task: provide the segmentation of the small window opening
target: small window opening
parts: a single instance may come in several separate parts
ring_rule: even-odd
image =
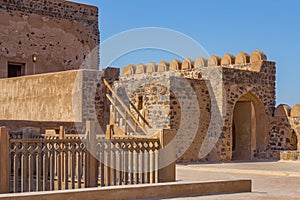
[[[24,71],[25,73],[25,64],[23,63],[15,63],[9,62],[8,65],[8,75],[7,77],[9,78],[14,77],[23,76],[25,75]]]

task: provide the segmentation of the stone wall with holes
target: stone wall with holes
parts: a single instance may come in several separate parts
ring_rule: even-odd
[[[271,128],[270,136],[270,140],[269,144],[268,149],[273,150],[299,150],[300,145],[299,141],[300,137],[300,105],[298,104],[291,108],[287,105],[280,104],[275,110],[274,118],[272,118],[272,120],[270,124]]]
[[[232,119],[234,107],[237,101],[248,98],[256,102],[260,109],[257,109],[257,114],[262,117],[263,124],[259,126],[259,130],[256,136],[256,144],[251,144],[252,148],[251,151],[252,159],[259,158],[262,152],[266,152],[269,145],[270,129],[269,125],[275,110],[275,91],[276,71],[275,62],[267,61],[267,57],[263,52],[255,50],[251,55],[243,52],[239,53],[236,57],[231,54],[225,54],[222,58],[213,55],[208,59],[200,57],[194,60],[186,58],[182,61],[176,60],[169,62],[163,61],[159,63],[140,64],[136,66],[132,65],[125,66],[122,70],[122,76],[119,81],[114,84],[116,88],[123,84],[130,94],[128,99],[137,105],[138,96],[144,95],[146,99],[153,99],[145,104],[151,109],[151,105],[162,104],[166,105],[159,114],[165,114],[156,119],[164,119],[166,125],[155,128],[162,128],[179,129],[181,123],[190,117],[182,114],[182,110],[178,98],[171,91],[165,94],[169,101],[161,102],[158,98],[144,91],[151,85],[162,84],[171,87],[170,80],[174,77],[180,77],[186,80],[187,84],[192,85],[195,89],[199,104],[201,120],[199,120],[200,124],[194,139],[191,143],[191,147],[179,158],[179,162],[196,161],[227,161],[232,159]],[[148,118],[151,126],[154,120]],[[215,119],[221,119],[221,126]],[[200,81],[197,85],[193,81]],[[185,90],[181,88],[183,95]]]
[[[147,74],[134,75],[127,78],[123,76],[121,80],[114,83],[114,89],[117,94],[132,112],[136,117],[138,112],[145,120],[140,119],[141,124],[146,120],[150,124],[149,128],[145,123],[146,128],[157,129],[170,129],[170,79],[169,79],[172,74],[176,74],[176,72],[170,72],[158,73],[156,72],[151,74],[151,77]],[[141,102],[139,102],[139,97],[140,99]]]
[[[98,25],[98,8],[93,6],[85,5],[62,0],[42,0],[38,1],[28,0],[16,1],[0,0],[0,78],[5,78],[8,74],[8,62],[25,64],[23,71],[23,75],[35,74],[84,68],[91,69],[98,69],[99,65],[99,51],[98,47],[100,39]],[[37,62],[33,64],[32,55],[37,53]]]

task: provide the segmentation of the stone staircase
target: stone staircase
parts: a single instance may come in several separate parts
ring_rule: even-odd
[[[107,81],[104,78],[104,83],[108,90],[108,92],[106,96],[110,103],[110,121],[108,126],[107,127],[106,131],[106,135],[108,138],[115,137],[122,137],[126,136],[139,137],[144,137],[148,135],[148,130],[150,127],[146,121],[134,107],[135,106],[131,105],[132,109],[137,111],[135,115],[130,109],[121,99],[115,92]]]

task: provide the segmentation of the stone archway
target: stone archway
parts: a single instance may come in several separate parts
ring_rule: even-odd
[[[254,153],[265,150],[267,143],[267,137],[268,133],[267,128],[267,117],[262,104],[256,96],[251,93],[247,93],[247,94],[243,96],[237,101],[233,110],[232,123],[232,160],[252,160],[254,157]]]

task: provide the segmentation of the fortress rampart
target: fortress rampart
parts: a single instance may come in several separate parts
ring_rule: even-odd
[[[222,56],[222,58],[218,56],[214,55],[207,59],[203,57],[199,57],[194,60],[186,57],[183,61],[173,59],[171,62],[163,61],[159,63],[152,62],[148,64],[139,64],[136,66],[131,64],[127,66],[123,67],[122,74],[123,75],[139,74],[148,73],[170,71],[176,71],[193,69],[198,68],[203,68],[215,66],[220,66],[224,67],[229,68],[244,70],[259,72],[263,72],[262,66],[262,62],[267,61],[267,57],[262,51],[256,50],[251,54],[251,57],[248,53],[242,52],[238,53],[236,57],[234,55],[227,53]]]

